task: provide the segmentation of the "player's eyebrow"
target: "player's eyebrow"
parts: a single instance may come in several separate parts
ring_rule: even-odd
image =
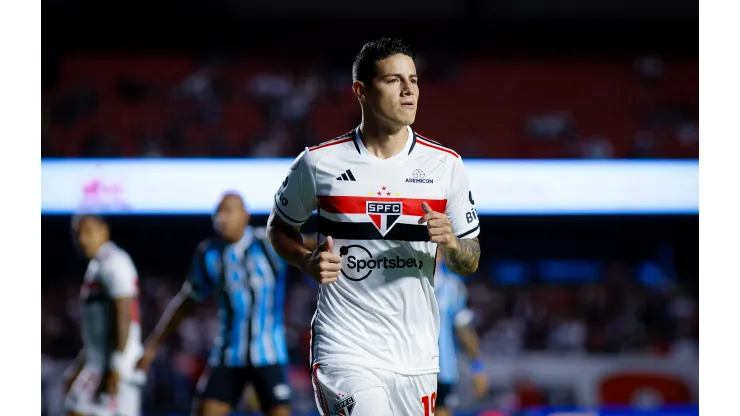
[[[393,77],[397,77],[401,78],[404,77],[404,74],[396,73],[390,73],[382,76],[383,80],[384,78]],[[416,74],[411,74],[407,76],[410,78],[418,78],[418,75]]]

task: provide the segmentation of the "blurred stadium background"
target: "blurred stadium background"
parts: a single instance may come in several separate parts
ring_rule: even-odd
[[[420,108],[414,129],[456,149],[483,173],[498,166],[553,166],[545,159],[570,159],[569,168],[597,169],[649,167],[656,177],[631,177],[626,189],[615,192],[617,176],[565,196],[580,202],[599,195],[621,195],[623,205],[577,208],[533,211],[526,196],[542,188],[510,188],[529,215],[516,215],[518,205],[496,206],[497,188],[473,189],[477,199],[495,201],[481,209],[483,252],[480,270],[467,280],[492,389],[486,400],[476,401],[469,392],[468,365],[462,365],[459,415],[497,414],[548,415],[555,409],[569,415],[698,415],[698,190],[694,170],[698,161],[698,8],[696,2],[659,0],[433,0],[352,2],[329,0],[142,2],[50,0],[43,2],[42,147],[42,378],[44,415],[56,416],[61,402],[60,373],[80,349],[78,295],[84,265],[71,246],[69,214],[82,206],[120,214],[111,219],[114,240],[130,252],[140,271],[144,334],[148,333],[181,284],[195,245],[212,231],[205,209],[228,185],[208,176],[209,189],[196,209],[174,196],[168,205],[144,209],[147,198],[187,191],[187,183],[178,188],[191,164],[167,168],[165,158],[229,159],[230,164],[287,163],[305,147],[342,134],[359,123],[359,107],[349,91],[351,58],[365,42],[379,36],[402,36],[418,49],[421,80]],[[218,322],[209,303],[187,321],[156,361],[145,396],[146,415],[185,415]],[[285,306],[296,415],[316,415],[307,365],[309,325],[315,302],[315,285],[295,272]],[[230,179],[242,185],[246,194],[269,199],[282,177],[262,177],[254,174]],[[147,188],[136,167],[144,165],[174,174],[171,188]],[[688,195],[678,207],[647,193],[664,187]],[[252,223],[263,226],[267,218],[259,201],[247,200],[257,211]],[[546,189],[559,189],[557,174]],[[642,159],[627,165],[614,159]],[[641,201],[650,199],[651,207],[641,210]],[[675,165],[659,159],[685,159]]]

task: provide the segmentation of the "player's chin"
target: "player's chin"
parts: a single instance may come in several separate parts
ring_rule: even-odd
[[[414,123],[415,119],[415,111],[411,112],[407,112],[400,114],[398,114],[397,119],[398,123],[402,125],[410,125]]]

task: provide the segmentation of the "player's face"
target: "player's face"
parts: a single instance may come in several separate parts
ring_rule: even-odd
[[[248,222],[248,215],[241,199],[231,195],[224,198],[220,204],[214,218],[214,227],[216,231],[220,236],[228,241],[235,242],[241,239]]]
[[[411,57],[401,54],[397,54],[376,62],[376,75],[367,91],[367,101],[372,112],[381,119],[395,126],[401,127],[413,124],[416,114],[419,92],[418,79],[414,62]]]
[[[83,218],[78,225],[77,232],[77,241],[82,252],[87,258],[92,258],[103,244],[108,241],[109,237],[107,226],[102,223],[91,218]]]

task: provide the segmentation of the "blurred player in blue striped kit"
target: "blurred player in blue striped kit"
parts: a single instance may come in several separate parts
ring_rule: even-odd
[[[264,413],[269,416],[286,416],[290,414],[289,406],[291,391],[288,383],[286,366],[288,359],[283,316],[286,281],[286,265],[275,253],[261,230],[248,225],[249,217],[242,197],[235,193],[227,193],[222,198],[213,217],[213,224],[217,235],[201,242],[196,250],[188,277],[180,292],[171,302],[157,326],[147,340],[144,356],[138,366],[146,371],[156,354],[156,350],[198,303],[215,292],[218,299],[221,330],[210,355],[207,369],[199,381],[193,414],[201,416],[223,416],[231,412],[242,398],[247,383],[252,383]]]
[[[472,378],[474,392],[478,398],[482,398],[488,391],[488,381],[484,373],[484,367],[479,357],[478,337],[472,325],[474,316],[473,312],[467,307],[467,291],[464,283],[459,276],[451,272],[444,263],[442,253],[437,254],[437,266],[435,274],[435,290],[440,312],[439,359],[440,371],[438,375],[438,380],[435,416],[451,416],[453,408],[457,406],[457,398],[455,394],[455,389],[459,376],[458,371],[457,346],[459,342],[471,361]]]

